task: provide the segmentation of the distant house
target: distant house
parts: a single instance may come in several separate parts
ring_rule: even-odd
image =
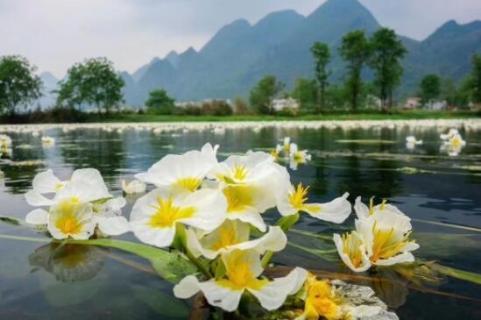
[[[425,104],[424,107],[429,110],[434,110],[438,111],[439,110],[443,110],[447,109],[448,105],[447,101],[443,100],[444,101],[440,101],[432,100]]]
[[[404,109],[415,109],[420,107],[421,105],[421,99],[418,97],[408,97],[404,105]]]
[[[288,99],[274,99],[271,104],[272,109],[276,112],[282,111],[286,109],[298,110],[299,108],[299,104],[296,100],[291,98],[286,98]]]

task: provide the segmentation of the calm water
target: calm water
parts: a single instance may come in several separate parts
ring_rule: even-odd
[[[326,130],[265,128],[256,133],[251,129],[226,130],[224,135],[214,134],[211,130],[155,134],[149,131],[108,132],[97,129],[78,129],[64,134],[60,129],[50,129],[45,133],[57,138],[54,148],[42,149],[39,138],[28,134],[10,134],[14,142],[13,161],[0,162],[6,178],[0,184],[0,215],[23,218],[30,209],[23,198],[37,172],[51,167],[60,177],[68,177],[75,168],[94,167],[101,171],[111,189],[120,195],[120,180],[144,170],[168,153],[181,153],[193,148],[199,148],[206,142],[221,144],[220,157],[253,149],[271,148],[286,135],[313,154],[313,161],[292,172],[293,181],[311,185],[311,200],[327,201],[348,190],[352,200],[359,194],[366,200],[370,197],[387,198],[414,219],[414,237],[421,245],[417,257],[473,272],[481,272],[481,132],[461,132],[468,143],[459,157],[449,157],[439,151],[439,133],[433,129],[414,132],[407,129],[349,130]],[[0,239],[0,319],[185,319],[189,311],[188,302],[175,299],[171,294],[172,286],[155,275],[144,260],[119,251],[77,246],[68,246],[60,249],[50,244]],[[438,283],[409,281],[388,269],[371,281],[364,278],[356,281],[373,286],[380,297],[404,319],[481,319],[481,286],[449,278],[439,279]],[[296,264],[309,269],[350,274],[340,265],[293,247],[297,245],[313,249],[327,246],[314,238],[292,233],[289,240],[294,244],[276,258],[278,263],[288,265]],[[319,233],[337,231],[352,227],[352,218],[342,226],[329,225],[304,216],[297,228]],[[0,223],[0,234],[43,237],[30,229]],[[425,142],[414,151],[408,151],[404,143],[406,135],[414,133]],[[473,227],[472,229],[450,227],[428,223],[424,220]],[[129,206],[123,212],[128,215],[135,198],[129,198]],[[134,240],[130,234],[123,239]]]

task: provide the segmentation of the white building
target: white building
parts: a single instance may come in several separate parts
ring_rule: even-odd
[[[288,109],[298,110],[299,108],[299,104],[296,100],[291,98],[286,98],[288,99],[275,99],[273,100],[271,105],[272,109],[276,112]]]

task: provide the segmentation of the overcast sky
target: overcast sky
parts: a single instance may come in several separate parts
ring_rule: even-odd
[[[200,49],[220,27],[238,18],[245,18],[253,24],[269,12],[285,9],[293,9],[306,16],[326,0],[0,0],[0,55],[9,54],[20,54],[25,56],[42,71],[50,71],[58,77],[63,76],[67,68],[74,62],[82,61],[85,57],[106,56],[114,61],[116,69],[133,71],[156,56],[162,57],[171,50],[183,51],[190,46]],[[375,16],[381,24],[395,29],[398,33],[418,39],[423,39],[443,23],[452,18],[463,24],[481,18],[481,0],[360,0]]]

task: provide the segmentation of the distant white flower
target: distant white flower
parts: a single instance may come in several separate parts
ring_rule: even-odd
[[[283,140],[283,151],[287,157],[290,154],[291,150],[291,141],[290,137],[285,137]]]
[[[237,309],[242,295],[247,291],[258,299],[262,307],[268,310],[275,310],[281,307],[288,296],[297,293],[302,286],[307,276],[307,271],[301,268],[295,268],[285,277],[272,280],[260,277],[263,271],[259,254],[252,250],[240,251],[242,250],[236,250],[228,254],[221,256],[226,270],[225,276],[219,279],[212,279],[205,282],[199,282],[195,276],[187,276],[178,284],[174,288],[174,295],[179,298],[188,299],[201,291],[210,305],[218,307],[226,311],[231,312]]]
[[[2,134],[0,134],[0,148],[2,148],[6,149],[10,148],[12,144],[12,140],[9,136]]]
[[[125,194],[135,194],[144,193],[146,190],[146,184],[138,180],[133,180],[129,182],[122,180],[121,183],[122,189]]]
[[[346,193],[341,196],[327,203],[306,203],[308,200],[308,191],[309,187],[303,187],[301,183],[295,188],[290,184],[288,184],[284,191],[279,194],[277,201],[277,207],[281,215],[286,216],[296,214],[300,212],[305,212],[314,217],[321,220],[339,224],[345,221],[352,211],[351,205],[347,199],[350,194]]]
[[[445,141],[449,140],[453,137],[459,135],[459,133],[458,129],[452,128],[447,132],[449,133],[445,134],[441,134],[440,136],[440,139]]]
[[[406,136],[406,148],[410,150],[414,150],[417,145],[421,145],[423,144],[423,140],[417,140],[416,137],[412,136],[408,136],[407,138]]]
[[[176,228],[178,224],[190,226],[208,232],[212,231],[221,225],[226,218],[226,213],[227,203],[221,192],[209,189],[201,190],[190,193],[173,194],[166,189],[159,189],[154,190],[137,200],[132,210],[130,220],[131,228],[134,233],[142,242],[159,247],[167,247],[171,245],[174,239],[176,232]]]
[[[198,189],[206,176],[217,163],[216,155],[217,147],[213,147],[209,144],[205,144],[200,151],[195,150],[179,155],[167,155],[154,165],[145,173],[136,174],[136,178],[144,182],[153,184],[159,187],[165,188],[166,187],[175,192],[192,192]]]
[[[290,147],[289,160],[289,165],[292,170],[297,170],[298,165],[300,164],[304,164],[311,160],[311,156],[308,152],[307,150],[299,150],[297,144],[293,143],[292,143]]]
[[[45,148],[51,147],[55,145],[55,139],[51,137],[47,136],[45,136],[41,138],[41,140],[43,147],[47,147]]]
[[[214,259],[219,255],[233,251],[237,249],[244,250],[251,249],[262,255],[267,251],[277,252],[283,250],[287,243],[287,238],[281,228],[276,226],[270,228],[268,232],[259,238],[254,240],[250,240],[250,225],[239,221],[226,220],[220,227],[208,234],[201,233],[197,234],[192,230],[187,230],[187,240],[188,246],[192,253],[197,257],[201,255],[209,259]]]
[[[459,154],[466,145],[466,140],[465,142],[460,134],[456,134],[452,136],[446,141],[444,141],[442,146],[441,147],[441,151],[447,152],[449,156],[458,156]]]

